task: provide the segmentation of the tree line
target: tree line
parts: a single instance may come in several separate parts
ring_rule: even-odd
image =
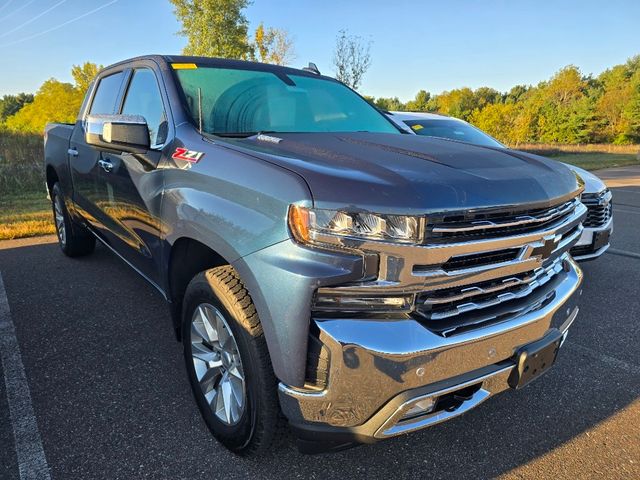
[[[434,95],[421,89],[412,100],[403,103],[396,97],[366,98],[380,109],[391,110],[440,113],[466,120],[505,143],[512,145],[523,143],[553,143],[572,144],[595,143],[631,144],[640,143],[640,54],[629,59],[626,63],[614,66],[595,76],[582,74],[578,68],[572,65],[562,68],[548,80],[534,85],[516,85],[507,92],[501,92],[485,86],[474,90],[467,88],[460,88]]]

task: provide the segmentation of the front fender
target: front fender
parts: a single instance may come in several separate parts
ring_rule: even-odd
[[[162,203],[163,237],[170,246],[179,238],[188,237],[207,245],[230,262],[288,238],[287,213],[291,203],[311,206],[311,194],[305,181],[295,173],[259,159],[233,151],[216,144],[205,142],[191,131],[184,141],[175,143],[190,148],[200,148],[204,150],[202,159],[195,163],[169,158],[164,166],[164,190]]]
[[[253,301],[261,321],[275,374],[284,383],[291,386],[302,387],[305,381],[307,347],[313,295],[316,289],[322,286],[338,284],[362,278],[364,270],[363,256],[314,250],[303,247],[289,239],[236,260],[232,264],[239,273]]]

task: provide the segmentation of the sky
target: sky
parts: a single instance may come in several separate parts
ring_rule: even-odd
[[[504,92],[517,84],[534,84],[547,79],[562,67],[571,64],[578,66],[584,74],[596,74],[640,52],[640,0],[436,0],[315,0],[255,0],[245,12],[253,30],[261,21],[266,25],[286,29],[295,41],[296,58],[291,66],[303,66],[312,60],[324,74],[333,75],[332,56],[336,36],[342,28],[371,42],[372,63],[359,92],[378,97],[398,96],[403,101],[410,100],[420,88],[435,94],[455,88],[489,86]],[[187,41],[175,33],[180,29],[169,0],[0,0],[0,95],[34,91],[49,77],[71,82],[71,66],[88,61],[106,65],[134,56],[153,53],[179,54]]]

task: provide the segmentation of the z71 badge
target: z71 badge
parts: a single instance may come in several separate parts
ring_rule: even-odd
[[[177,147],[171,158],[189,162],[196,163],[204,156],[204,152],[192,151],[181,147]]]

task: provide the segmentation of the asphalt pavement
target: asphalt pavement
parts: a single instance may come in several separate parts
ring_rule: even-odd
[[[38,471],[43,479],[179,479],[292,478],[318,479],[371,478],[567,478],[640,478],[640,166],[600,172],[614,189],[614,230],[611,251],[596,261],[584,263],[585,281],[580,312],[555,365],[547,375],[521,391],[505,392],[459,418],[420,432],[334,454],[307,456],[299,454],[291,440],[270,456],[257,460],[241,459],[229,453],[210,436],[193,402],[184,369],[180,345],[174,340],[168,310],[159,294],[105,248],[98,247],[94,255],[77,260],[64,257],[51,237],[0,243],[0,344],[4,381],[0,380],[0,480],[24,479]]]

